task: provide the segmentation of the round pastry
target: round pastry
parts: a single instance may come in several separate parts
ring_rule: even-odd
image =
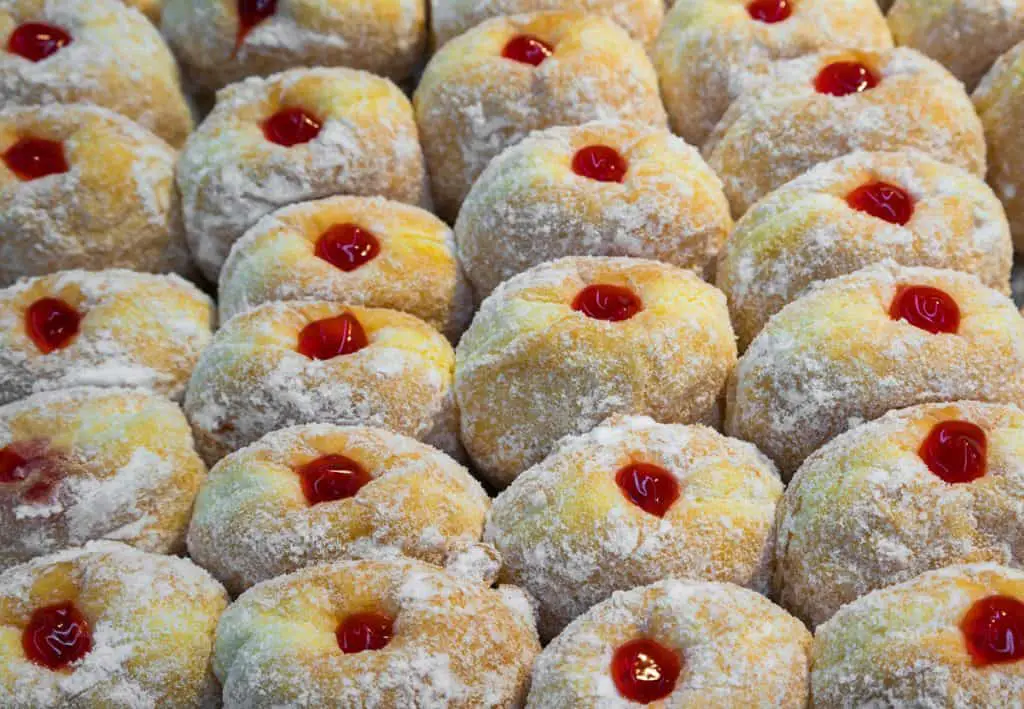
[[[843,607],[831,620],[818,628],[813,647],[811,681],[812,708],[859,707],[1018,707],[1024,694],[1024,572],[992,564],[970,564],[923,573],[912,580],[874,592]]]
[[[895,0],[887,17],[895,40],[898,44],[914,48],[942,63],[971,90],[1000,55],[1024,38],[1024,0]]]
[[[1008,294],[1013,249],[1006,217],[998,199],[980,178],[916,152],[858,152],[818,166],[765,197],[744,215],[719,253],[716,283],[726,294],[742,351],[770,318],[813,282],[830,279],[890,258],[906,266],[929,266],[973,273],[988,286]]]
[[[34,393],[76,386],[122,386],[146,388],[178,400],[201,350],[210,342],[214,314],[212,301],[192,284],[174,275],[145,274],[119,269],[93,272],[74,270],[20,281],[0,291],[0,405]]]
[[[598,119],[621,119],[665,127],[666,117],[658,91],[657,78],[644,49],[612,21],[602,16],[560,12],[543,12],[490,19],[446,44],[429,62],[413,98],[431,181],[434,201],[440,215],[451,223],[471,186],[492,158],[533,131],[560,125],[575,125]]]
[[[320,301],[269,302],[228,321],[201,355],[188,387],[183,407],[193,427],[199,451],[209,464],[279,428],[296,424],[323,423],[378,426],[422,440],[451,454],[458,454],[457,417],[453,392],[454,351],[446,339],[424,322],[408,314],[390,310],[358,307]]]
[[[219,688],[210,666],[218,618],[227,605],[227,594],[207,573],[186,559],[147,553],[113,542],[91,542],[85,546],[36,559],[0,573],[0,704],[7,709],[38,709],[42,707],[165,707],[192,709],[219,706]]]
[[[262,219],[234,245],[220,275],[219,302],[221,321],[268,301],[316,299],[399,310],[420,317],[455,341],[468,324],[473,314],[473,297],[455,253],[455,240],[450,228],[424,209],[376,197],[334,197],[283,208]]]
[[[688,0],[675,3],[668,13],[652,52],[652,58],[660,79],[661,89],[673,130],[693,145],[702,146],[735,96],[742,73],[755,64],[800,56],[825,49],[854,47],[882,51],[892,48],[892,39],[884,18],[873,0],[798,0]]]
[[[696,150],[663,128],[609,121],[553,128],[533,134],[492,161],[473,186],[462,207],[455,228],[460,257],[480,299],[506,279],[544,261],[571,255],[646,257],[701,272],[709,264],[732,228],[729,206],[718,179]]]
[[[426,173],[411,105],[399,88],[386,79],[351,69],[295,69],[263,79],[253,78],[218,91],[216,105],[183,148],[176,179],[182,196],[186,232],[194,257],[206,277],[214,283],[232,244],[264,215],[292,203],[340,194],[377,195],[413,204],[429,205]]]
[[[803,709],[807,705],[811,635],[801,623],[761,595],[731,584],[671,579],[640,588],[617,592],[579,617],[540,654],[535,663],[527,709],[597,708],[624,709],[642,704],[675,709],[701,709],[712,706],[724,709]]]
[[[421,62],[426,46],[426,0],[286,0],[166,0],[161,28],[180,61],[191,86],[207,90],[216,89],[251,75],[263,76],[301,66],[349,67],[400,80],[409,77]]]
[[[144,16],[116,0],[0,0],[0,39],[6,51],[0,52],[0,104],[5,106],[62,103],[90,103],[106,107],[136,121],[173,145],[180,146],[192,128],[192,116],[180,87],[177,66],[160,33]]]
[[[5,529],[0,545],[0,570],[40,555],[99,539],[119,540],[147,552],[172,553],[182,550],[193,502],[207,470],[193,447],[189,425],[179,408],[164,398],[142,390],[82,387],[37,394],[0,408],[0,528]]]
[[[163,5],[166,0],[120,0],[129,7],[133,7],[143,13],[154,24],[159,25]]]
[[[463,579],[421,561],[346,561],[315,566],[259,584],[242,595],[222,616],[217,633],[213,668],[223,684],[224,709],[266,709],[285,706],[386,708],[391,707],[511,708],[523,704],[529,684],[530,666],[540,649],[528,601],[518,588],[491,589],[479,582]]]
[[[647,414],[664,423],[692,423],[711,413],[737,356],[724,295],[689,272],[654,261],[623,258],[571,257],[539,265],[505,282],[485,300],[457,349],[455,389],[459,406],[462,439],[480,474],[496,487],[506,487],[520,472],[543,459],[562,436],[584,433],[614,413]]]
[[[39,108],[8,108],[0,111],[0,286],[9,285],[20,277],[42,275],[63,269],[123,267],[141,271],[189,271],[189,260],[180,214],[180,203],[173,179],[177,154],[162,140],[123,117],[101,108],[78,105],[55,105]]]
[[[872,420],[893,409],[924,403],[963,400],[1014,403],[1024,402],[1024,321],[1009,298],[983,285],[973,275],[921,267],[909,268],[886,262],[818,285],[775,315],[747,349],[730,380],[725,430],[730,435],[752,442],[777,463],[786,481],[808,455],[841,433],[863,421]]]
[[[852,50],[828,52],[776,63],[762,75],[751,76],[747,90],[733,103],[704,146],[705,155],[723,182],[735,216],[740,217],[758,199],[819,163],[859,150],[880,151],[914,149],[983,177],[985,173],[985,143],[981,124],[960,82],[936,62],[911,49],[900,48],[886,52]]]
[[[647,417],[616,416],[586,434],[563,439],[551,455],[519,476],[494,502],[483,537],[503,555],[502,580],[521,586],[539,602],[539,626],[542,638],[553,638],[572,620],[613,593],[670,577],[727,581],[761,590],[768,589],[771,571],[773,518],[783,487],[774,466],[750,444],[724,437],[708,427],[659,424]]]

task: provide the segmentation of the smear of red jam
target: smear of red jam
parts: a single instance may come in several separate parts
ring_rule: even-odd
[[[933,474],[950,484],[968,483],[984,476],[987,471],[987,437],[983,429],[972,423],[965,421],[947,421],[936,424],[919,449],[919,454]]]
[[[340,315],[313,322],[306,326],[299,334],[297,349],[300,353],[312,359],[325,360],[338,356],[351,354],[360,350],[369,344],[364,330],[357,318],[348,311]]]
[[[863,185],[852,192],[847,196],[846,200],[850,207],[893,224],[904,225],[908,223],[914,214],[914,202],[910,195],[900,187],[884,182],[879,181]]]
[[[603,145],[594,145],[581,148],[575,155],[572,162],[572,169],[577,175],[602,182],[609,182],[622,183],[629,166],[625,159],[613,148]]]
[[[347,616],[336,630],[337,641],[340,648],[344,653],[348,654],[381,649],[388,645],[393,635],[393,619],[384,614],[376,612],[364,612]]]
[[[55,174],[62,174],[69,171],[69,166],[66,159],[62,143],[38,138],[23,138],[11,146],[3,153],[2,158],[7,168],[23,181],[31,181]]]
[[[611,673],[619,693],[626,699],[643,704],[663,699],[672,693],[682,669],[681,659],[677,653],[650,639],[638,639],[625,644],[617,649],[612,660]]]
[[[960,310],[955,300],[942,290],[927,286],[903,286],[898,289],[890,307],[890,317],[894,320],[903,320],[916,327],[934,334],[944,333],[955,334],[958,330],[960,322]]]
[[[1017,662],[1024,659],[1024,603],[1010,596],[993,595],[975,602],[966,614],[961,623],[961,628],[967,649],[975,666],[981,666]]]
[[[290,148],[296,145],[308,143],[319,135],[322,125],[319,119],[307,112],[299,108],[287,108],[279,111],[264,121],[263,126],[264,135],[268,141]]]
[[[850,61],[839,61],[828,65],[821,70],[815,81],[815,88],[820,93],[840,97],[863,92],[878,86],[879,78],[869,67],[862,63]]]
[[[775,23],[783,21],[789,18],[792,13],[792,9],[790,0],[755,0],[747,5],[747,10],[750,16],[755,20],[767,23]]]
[[[26,23],[17,27],[11,34],[8,44],[8,51],[34,62],[38,62],[55,54],[72,42],[72,36],[61,28],[41,23]]]
[[[670,472],[659,466],[643,463],[634,463],[620,469],[616,475],[616,482],[626,498],[649,514],[663,517],[679,496],[680,492],[677,480]]]
[[[237,5],[239,20],[239,26],[236,38],[236,51],[253,28],[273,15],[277,9],[277,0],[238,0]]]
[[[22,644],[26,655],[32,662],[52,670],[64,669],[87,654],[92,648],[92,637],[87,620],[72,602],[68,601],[36,609],[22,635]]]
[[[320,457],[300,467],[296,471],[300,477],[304,494],[310,505],[354,497],[362,487],[372,481],[372,476],[355,461],[345,456],[332,454]]]
[[[25,320],[26,331],[41,353],[47,354],[69,346],[79,332],[81,316],[77,310],[62,300],[55,298],[46,297],[33,302],[26,311]]]
[[[16,488],[24,502],[36,504],[52,503],[57,486],[66,474],[66,465],[59,456],[49,451],[44,441],[21,441],[0,449],[0,493],[5,492],[3,485],[17,485],[25,481],[32,482],[28,487],[20,486]]]
[[[535,37],[528,35],[518,35],[509,40],[502,51],[502,57],[534,66],[539,65],[554,53],[553,47]]]
[[[320,236],[316,244],[315,255],[345,272],[351,272],[375,258],[380,253],[380,242],[373,233],[355,224],[339,224],[331,227]]]
[[[606,284],[598,284],[585,287],[579,292],[572,303],[572,308],[591,318],[615,322],[630,319],[642,309],[642,303],[639,297],[629,289],[621,286]]]

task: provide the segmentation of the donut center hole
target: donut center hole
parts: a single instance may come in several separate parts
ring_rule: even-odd
[[[901,286],[890,306],[890,317],[894,320],[903,320],[913,326],[934,334],[955,334],[958,330],[960,322],[960,311],[956,302],[950,295],[939,289],[927,286]]]
[[[642,463],[634,463],[620,469],[616,475],[616,481],[625,498],[646,512],[662,518],[680,495],[679,485],[675,477],[667,470],[657,465]]]
[[[982,666],[1015,662],[1024,659],[1024,603],[1010,596],[993,595],[975,602],[966,614],[961,623],[961,628],[967,649],[975,666]]]
[[[815,81],[815,88],[820,93],[840,97],[864,92],[874,88],[879,84],[879,78],[875,72],[864,63],[855,61],[838,61],[825,66],[819,73]]]
[[[863,185],[850,193],[846,198],[848,205],[854,209],[890,223],[902,226],[908,224],[914,213],[914,201],[907,192],[901,188],[886,182],[879,181]]]
[[[69,171],[62,143],[38,138],[23,138],[4,151],[2,158],[7,168],[23,181],[31,181],[54,174],[61,174]]]
[[[25,324],[27,333],[42,354],[46,354],[65,348],[71,344],[79,332],[81,316],[76,309],[61,299],[46,297],[33,302],[26,311]]]
[[[8,44],[8,51],[34,62],[38,62],[55,54],[72,42],[71,35],[59,27],[41,23],[26,23],[19,26],[12,32]]]
[[[575,173],[580,176],[602,182],[622,183],[628,168],[628,164],[621,154],[613,148],[605,145],[586,146],[575,153],[572,163],[572,168]]]
[[[87,620],[72,602],[68,601],[37,609],[33,613],[29,622],[23,632],[22,641],[24,651],[29,660],[51,670],[61,670],[85,656],[92,648],[92,636]]]
[[[315,249],[316,256],[345,272],[351,272],[375,258],[380,253],[380,242],[373,233],[355,224],[339,224],[331,227],[318,238]]]
[[[752,19],[769,24],[781,22],[789,18],[792,13],[792,9],[790,0],[755,0],[747,5],[747,10]]]
[[[341,622],[336,631],[337,642],[342,652],[349,654],[382,649],[388,645],[393,635],[393,620],[390,616],[377,612],[364,612],[350,615]]]
[[[611,669],[612,676],[619,693],[626,699],[643,704],[660,700],[672,693],[682,669],[681,657],[674,651],[650,639],[639,639],[627,643],[616,650],[613,657]]]
[[[323,456],[301,466],[296,471],[300,478],[303,492],[309,504],[314,505],[354,497],[362,487],[371,482],[372,477],[359,463],[345,456],[333,454]]]
[[[968,483],[984,476],[987,470],[987,438],[983,429],[972,423],[965,421],[947,421],[935,425],[919,449],[919,454],[931,472],[949,484]]]
[[[508,41],[502,50],[502,57],[522,63],[534,66],[538,66],[554,53],[553,47],[535,36],[527,35],[517,35]]]
[[[630,319],[642,310],[642,303],[639,297],[631,290],[625,287],[608,284],[596,284],[585,287],[577,294],[572,303],[572,308],[588,317],[601,320],[616,322]]]
[[[267,141],[289,148],[296,145],[308,143],[318,136],[322,127],[321,121],[311,114],[299,108],[287,108],[279,111],[264,121],[262,128]]]
[[[297,351],[311,359],[324,360],[357,352],[368,345],[368,340],[362,325],[353,314],[346,312],[341,315],[316,321],[309,324],[299,333]]]

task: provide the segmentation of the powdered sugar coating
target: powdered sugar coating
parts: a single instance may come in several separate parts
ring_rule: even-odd
[[[200,353],[212,337],[213,304],[210,298],[179,276],[138,273],[118,268],[101,271],[71,270],[21,281],[0,291],[0,403],[7,403],[37,392],[80,386],[117,387],[141,387],[178,400]],[[82,315],[77,336],[65,347],[43,355],[29,335],[25,324],[26,310],[41,298],[59,298]]]
[[[979,177],[985,174],[985,144],[981,124],[960,82],[938,63],[911,49],[898,48],[890,51],[836,50],[780,62],[750,72],[742,92],[723,117],[704,146],[704,154],[722,180],[735,217],[742,216],[755,201],[816,165],[857,150],[886,151],[916,149],[944,162],[964,168]],[[816,92],[815,80],[822,68],[839,61],[858,62],[868,67],[878,78],[877,87],[842,97]]]
[[[811,685],[814,706],[825,709],[864,706],[889,707],[1020,707],[1024,691],[1024,662],[975,667],[965,645],[959,625],[973,603],[991,595],[1006,595],[1024,602],[1024,573],[994,564],[969,564],[928,572],[906,582],[876,591],[843,607],[832,619],[817,629],[813,651]]]
[[[528,608],[514,589],[497,590],[460,578],[420,561],[341,561],[312,567],[255,586],[244,594],[223,615],[217,633],[214,669],[224,685],[224,709],[256,709],[287,706],[356,706],[371,709],[389,707],[509,708],[520,706],[526,697],[531,664],[540,649]],[[350,613],[369,610],[386,613],[394,619],[394,634],[386,648],[352,654],[340,652],[334,630]]]
[[[41,707],[172,707],[186,709],[209,709],[220,706],[220,689],[210,667],[216,623],[228,600],[225,591],[209,575],[186,559],[146,553],[113,542],[92,542],[81,548],[64,551],[15,567],[0,574],[0,705],[10,709],[37,709]],[[55,672],[28,661],[21,646],[21,633],[35,609],[71,599],[90,625],[93,643],[91,651],[71,667],[72,672]]]
[[[577,125],[593,120],[625,119],[656,126],[666,126],[666,116],[658,92],[657,77],[642,47],[611,21],[601,16],[562,12],[542,12],[490,19],[444,45],[429,62],[414,96],[416,117],[422,136],[437,212],[451,223],[471,186],[492,158],[524,138],[532,131],[560,125]],[[553,53],[537,67],[501,57],[506,43],[518,34],[536,37],[553,48]]]
[[[690,272],[653,261],[624,258],[568,257],[537,266],[503,283],[484,302],[458,346],[455,388],[460,410],[462,439],[480,474],[496,486],[504,487],[525,469],[542,460],[562,436],[587,432],[612,414],[646,414],[666,423],[689,423],[702,420],[714,406],[737,356],[724,296]],[[641,301],[643,309],[627,321],[615,322],[593,319],[572,308],[572,302],[582,289],[595,283],[628,287]]]
[[[729,207],[718,179],[695,150],[663,128],[616,121],[595,121],[575,127],[557,127],[534,133],[495,158],[476,181],[460,211],[455,230],[460,256],[480,300],[506,279],[546,260],[572,255],[648,257],[702,273],[732,229]],[[614,148],[628,166],[622,183],[598,181],[577,175],[571,167],[577,150],[596,145]]]
[[[746,350],[730,380],[725,429],[728,434],[752,442],[775,461],[787,480],[807,456],[837,435],[862,422],[875,419],[890,410],[922,403],[967,400],[1020,404],[1024,399],[1024,322],[1010,298],[982,285],[973,275],[921,267],[909,268],[887,262],[818,284],[774,316]],[[927,285],[945,291],[957,304],[962,318],[957,333],[936,335],[890,317],[889,310],[899,286]]]
[[[178,166],[177,181],[182,197],[186,232],[195,260],[208,279],[215,281],[232,244],[263,216],[288,204],[340,194],[377,195],[426,207],[429,203],[426,173],[411,105],[399,88],[386,79],[353,69],[294,69],[264,79],[251,78],[218,91],[216,105],[186,144]],[[263,132],[262,123],[283,108],[300,108],[314,115],[323,125],[314,140],[288,148],[268,141]]]
[[[771,317],[813,282],[832,278],[890,258],[904,265],[946,268],[975,274],[989,287],[1008,294],[1013,249],[1005,215],[998,199],[979,177],[916,152],[883,153],[857,152],[818,166],[763,198],[742,217],[720,253],[715,284],[726,293],[742,351]],[[904,227],[853,209],[846,199],[857,188],[881,181],[902,189],[913,201],[913,215]]]
[[[164,0],[120,0],[125,4],[138,10],[144,14],[151,21],[158,26],[160,19],[164,3]]]
[[[684,668],[672,692],[657,704],[666,709],[701,709],[708,706],[760,709],[803,709],[808,700],[809,660],[812,638],[801,623],[757,593],[731,584],[672,579],[617,593],[580,616],[547,647],[536,660],[527,708],[532,709],[580,708],[625,709],[638,705],[619,695],[608,669],[616,648],[638,638],[649,638],[678,653]]]

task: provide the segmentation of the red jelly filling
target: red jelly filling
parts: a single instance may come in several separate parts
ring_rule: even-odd
[[[72,42],[72,37],[64,29],[41,23],[27,23],[19,26],[11,34],[8,45],[8,51],[31,61],[37,62],[53,55]]]
[[[241,44],[247,34],[256,26],[274,14],[277,9],[277,0],[238,0],[237,7],[239,19],[239,26],[237,38],[237,44]]]
[[[21,491],[21,499],[30,503],[46,503],[52,501],[54,491],[65,473],[64,467],[60,464],[59,459],[49,454],[43,442],[23,442],[7,446],[0,450],[0,484],[16,484],[29,479],[33,481],[31,485]]]
[[[301,479],[303,491],[310,505],[354,497],[363,486],[372,480],[370,474],[357,463],[349,458],[341,455],[325,455],[304,465],[297,470]]]
[[[6,483],[8,484],[20,482],[28,476],[29,472],[27,466],[28,460],[8,446],[0,450],[0,484]]]
[[[839,61],[828,65],[821,70],[815,81],[815,88],[820,93],[835,96],[845,96],[866,91],[877,86],[879,82],[877,75],[868,67],[860,62],[846,61]]]
[[[345,272],[351,272],[375,258],[380,252],[379,240],[371,232],[353,224],[339,224],[331,227],[320,236],[316,244],[315,255]]]
[[[78,334],[81,316],[72,306],[57,298],[43,298],[34,302],[26,311],[26,331],[42,354],[48,354],[56,350],[67,347]]]
[[[365,332],[356,317],[347,312],[341,315],[313,322],[306,326],[299,334],[297,350],[302,354],[312,359],[325,360],[338,356],[351,354],[360,350],[367,346],[368,342]]]
[[[968,483],[985,475],[987,468],[987,438],[983,429],[972,423],[964,421],[947,421],[935,425],[919,449],[919,455],[933,473],[950,484]]]
[[[904,320],[914,326],[934,334],[944,333],[953,334],[957,332],[960,321],[960,310],[955,300],[945,292],[936,288],[925,286],[905,286],[899,288],[890,308],[890,317],[895,320]]]
[[[364,612],[348,616],[338,627],[336,631],[337,642],[341,650],[347,654],[382,649],[389,643],[393,635],[393,619],[386,615],[375,612]]]
[[[69,166],[66,160],[62,143],[48,140],[33,138],[23,138],[10,147],[4,152],[2,157],[5,164],[21,181],[30,181],[54,174],[68,173]]]
[[[637,463],[621,468],[616,475],[616,481],[626,498],[649,514],[662,517],[679,497],[679,486],[677,480],[666,469],[651,464]]]
[[[51,670],[62,669],[86,655],[92,649],[92,639],[88,623],[72,602],[64,602],[35,610],[22,636],[23,649],[30,660]]]
[[[974,603],[961,622],[961,628],[967,648],[976,666],[1014,662],[1024,659],[1024,603],[1012,597],[995,595],[985,598]]]
[[[626,161],[614,148],[602,145],[584,147],[576,153],[572,162],[572,169],[577,175],[598,181],[622,183],[628,168]]]
[[[625,644],[617,649],[612,660],[611,671],[614,682],[620,694],[627,699],[643,704],[659,700],[668,696],[674,689],[682,668],[680,657],[673,651],[650,639],[638,639]]]
[[[850,207],[893,224],[904,225],[909,222],[914,212],[914,203],[909,194],[901,188],[891,184],[879,181],[861,186],[849,194],[846,199]]]
[[[505,58],[534,66],[539,65],[553,54],[553,49],[550,45],[535,37],[527,35],[519,35],[509,40],[501,54]]]
[[[307,143],[316,138],[320,131],[322,126],[321,122],[315,117],[299,108],[287,108],[277,112],[263,123],[263,131],[267,140],[285,147],[292,147],[296,145]]]
[[[775,23],[783,21],[789,18],[792,13],[792,9],[790,0],[755,0],[747,5],[748,12],[753,19],[767,23]]]
[[[623,321],[632,317],[642,309],[642,304],[638,296],[627,288],[608,284],[589,285],[579,292],[572,303],[572,308],[592,318],[609,321]]]

